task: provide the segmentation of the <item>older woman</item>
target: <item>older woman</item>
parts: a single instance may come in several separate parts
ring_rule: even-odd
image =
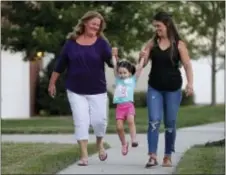
[[[56,94],[56,89],[55,84],[60,74],[67,68],[66,77],[66,90],[72,113],[74,122],[76,138],[80,147],[81,154],[81,158],[78,165],[83,166],[88,165],[88,156],[87,147],[89,135],[89,126],[92,125],[96,138],[96,142],[99,152],[99,159],[102,161],[106,160],[107,156],[103,144],[103,138],[106,132],[107,120],[107,95],[106,90],[105,67],[105,62],[112,68],[111,59],[111,49],[107,41],[104,36],[103,31],[105,27],[105,22],[103,17],[98,13],[94,11],[89,11],[80,19],[73,32],[68,35],[68,40],[66,41],[51,77],[48,90],[50,95],[53,96]]]
[[[189,56],[187,48],[185,44],[181,39],[170,15],[165,12],[158,12],[154,17],[153,21],[153,25],[156,29],[156,33],[154,37],[147,44],[145,48],[146,52],[141,52],[140,57],[146,57],[146,64],[150,59],[152,64],[148,82],[149,86],[147,95],[148,117],[149,121],[148,138],[148,149],[149,159],[145,167],[150,167],[158,165],[157,158],[157,149],[158,143],[159,129],[162,118],[164,119],[165,131],[165,154],[162,166],[168,167],[172,165],[171,159],[171,155],[174,150],[176,135],[176,127],[177,115],[182,97],[181,86],[182,88],[182,78],[181,73],[179,69],[181,62],[184,67],[186,72],[187,79],[187,83],[186,90],[187,95],[191,95],[193,92],[193,76],[192,67]]]

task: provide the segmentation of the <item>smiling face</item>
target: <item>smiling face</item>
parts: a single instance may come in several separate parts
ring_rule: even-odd
[[[118,70],[118,76],[122,79],[124,79],[128,78],[131,74],[128,70],[127,68],[123,67],[119,67]]]
[[[155,20],[153,22],[153,27],[154,25],[156,34],[160,37],[166,37],[167,35],[167,27],[166,26],[163,22]]]
[[[92,36],[96,36],[99,31],[100,31],[101,25],[101,19],[97,18],[99,17],[95,17],[89,20],[84,24],[85,26],[85,31],[87,34]]]

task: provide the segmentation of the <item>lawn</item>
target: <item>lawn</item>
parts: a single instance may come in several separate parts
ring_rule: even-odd
[[[1,173],[4,174],[54,174],[59,171],[65,168],[79,159],[79,150],[77,145],[73,144],[57,144],[53,143],[49,144],[39,143],[9,143],[3,142],[1,145],[2,152],[1,159]],[[88,145],[89,154],[92,154],[96,152],[96,147],[93,143]],[[106,143],[105,148],[110,148]]]
[[[36,117],[31,119],[25,120],[1,120],[1,132],[6,134],[21,133],[27,134],[32,133],[73,133],[74,131],[73,126],[73,122],[71,117]],[[177,125],[178,128],[204,124],[223,121],[225,120],[224,116],[225,110],[225,105],[219,105],[214,107],[207,106],[203,106],[181,107],[179,111]],[[138,133],[145,133],[147,129],[147,108],[137,108],[136,111],[137,116],[136,117],[136,124]],[[110,109],[109,122],[107,133],[115,133],[115,114],[114,109]],[[163,130],[163,124],[160,129]],[[127,126],[125,130],[128,130]]]
[[[193,174],[191,175],[200,174],[215,174],[224,175],[225,173],[225,146],[210,146],[198,145],[200,146],[195,146],[188,150],[182,158],[178,165],[174,174]]]

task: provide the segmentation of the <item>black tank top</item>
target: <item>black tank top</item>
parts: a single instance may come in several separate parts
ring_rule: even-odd
[[[153,88],[160,91],[175,91],[181,88],[182,84],[182,78],[180,70],[179,71],[180,65],[180,56],[177,42],[175,45],[172,59],[171,60],[170,52],[171,46],[165,50],[161,50],[161,49],[156,41],[150,52],[151,64],[151,70],[149,74],[149,79],[148,84]]]

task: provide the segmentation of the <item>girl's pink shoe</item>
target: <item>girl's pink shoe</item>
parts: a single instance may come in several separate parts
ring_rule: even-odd
[[[129,146],[128,142],[124,145],[122,145],[122,149],[121,152],[122,150],[122,155],[125,155],[123,156],[127,155],[128,151],[128,146]]]
[[[132,142],[131,146],[132,144],[132,147],[137,147],[138,146],[138,142],[137,141],[133,141],[135,142]]]

